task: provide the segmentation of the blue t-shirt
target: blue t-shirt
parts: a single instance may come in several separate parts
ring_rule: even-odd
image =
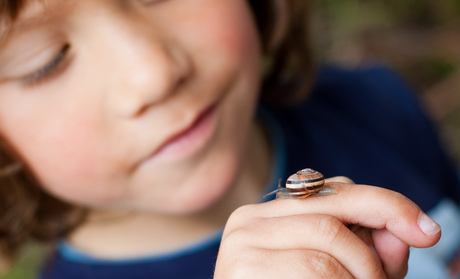
[[[383,68],[375,67],[350,71],[331,67],[322,69],[310,97],[304,102],[289,108],[278,108],[261,104],[260,116],[270,133],[274,147],[275,159],[272,175],[272,182],[267,187],[267,191],[276,188],[278,178],[285,178],[298,170],[308,167],[318,170],[328,177],[340,175],[347,176],[359,183],[380,186],[398,191],[412,199],[424,210],[428,212],[446,200],[453,201],[455,208],[460,196],[460,189],[454,167],[444,151],[431,124],[425,116],[410,88],[391,72]],[[65,242],[61,243],[55,253],[45,265],[42,271],[41,279],[92,279],[116,279],[120,278],[141,279],[145,278],[198,279],[212,278],[219,245],[221,231],[216,234],[183,249],[166,254],[142,258],[110,261],[92,258],[78,251]]]

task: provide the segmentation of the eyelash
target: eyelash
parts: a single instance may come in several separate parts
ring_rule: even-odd
[[[44,66],[31,74],[27,76],[22,79],[22,84],[26,87],[31,87],[40,83],[53,76],[57,71],[62,63],[63,60],[70,49],[70,45],[66,43],[62,48],[53,58],[53,59]]]

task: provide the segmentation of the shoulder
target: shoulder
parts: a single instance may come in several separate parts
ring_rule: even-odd
[[[339,123],[343,127],[363,132],[399,149],[404,149],[415,136],[423,136],[430,135],[425,141],[433,140],[434,128],[424,111],[414,90],[399,76],[394,71],[379,65],[364,68],[350,69],[331,67],[325,67],[320,70],[310,97],[302,103],[286,112],[291,118],[295,118],[307,116],[321,122],[323,127],[334,127],[333,123]]]
[[[327,176],[345,175],[360,183],[382,186],[401,192],[415,201],[425,209],[430,208],[445,195],[458,199],[458,183],[454,167],[443,148],[433,125],[426,115],[413,90],[397,74],[384,67],[377,66],[365,68],[348,70],[339,68],[325,67],[319,72],[316,83],[310,96],[307,100],[294,107],[282,109],[273,109],[272,112],[282,125],[287,144],[287,171],[291,172],[307,166],[319,170]]]
[[[279,117],[285,120],[283,125],[295,125],[301,129],[309,129],[314,125],[318,129],[331,129],[336,130],[337,125],[358,131],[362,131],[394,144],[399,144],[406,139],[401,139],[413,134],[413,130],[422,127],[426,128],[431,125],[411,87],[392,71],[382,66],[374,66],[358,69],[347,69],[332,67],[323,67],[319,72],[313,89],[308,99],[293,107],[275,110]]]
[[[319,70],[314,90],[338,91],[337,89],[349,91],[351,89],[360,90],[373,89],[386,95],[390,92],[401,91],[410,91],[410,89],[404,81],[394,72],[388,68],[382,65],[374,65],[370,66],[350,69],[330,66],[324,66]]]
[[[391,129],[400,128],[402,132],[409,126],[413,126],[413,122],[425,117],[423,111],[412,88],[397,75],[392,71],[387,68],[380,66],[370,67],[350,70],[328,67],[323,68],[319,73],[316,84],[313,90],[311,98],[303,104],[312,107],[318,107],[341,115],[341,117],[348,117],[360,124],[369,129],[376,128],[380,130],[384,130],[389,127],[384,124],[391,125]],[[376,123],[381,125],[375,126]]]

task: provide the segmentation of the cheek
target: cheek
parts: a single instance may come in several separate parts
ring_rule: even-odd
[[[203,6],[207,6],[209,8],[199,10],[201,12],[194,13],[194,17],[190,18],[180,26],[180,30],[181,34],[188,44],[192,43],[196,48],[200,52],[204,55],[204,60],[214,53],[218,53],[221,58],[241,67],[243,65],[255,62],[259,63],[260,50],[258,34],[251,14],[246,1],[236,0],[201,0]],[[185,14],[183,18],[188,18]]]
[[[63,176],[80,177],[92,177],[97,168],[90,168],[91,162],[97,162],[94,151],[96,149],[94,136],[97,134],[96,130],[77,122],[71,123],[59,123],[50,129],[44,130],[42,136],[39,141],[43,151],[38,150],[39,154],[37,157],[51,158],[50,163],[55,170],[59,170]]]
[[[61,117],[57,118],[51,115],[42,115],[34,119],[34,123],[21,123],[21,127],[28,127],[24,129],[12,129],[8,134],[12,143],[45,187],[54,189],[64,187],[68,191],[74,184],[81,185],[87,183],[96,176],[99,170],[94,163],[98,161],[94,150],[97,150],[97,127],[89,125],[90,121],[85,121],[84,117],[74,115],[74,116],[61,112]]]
[[[207,37],[210,47],[219,50],[228,55],[229,60],[237,62],[245,62],[247,57],[258,56],[258,41],[255,33],[250,24],[243,19],[236,22],[234,18],[230,18],[226,21],[221,21],[212,28],[219,29],[213,33],[218,35],[217,36]],[[210,30],[209,35],[214,30]],[[236,30],[242,31],[240,33]],[[218,18],[214,19],[218,21]]]
[[[203,54],[199,57],[204,61],[213,54],[214,62],[208,62],[204,70],[212,80],[219,80],[222,76],[233,80],[233,89],[232,98],[240,111],[244,111],[246,107],[251,110],[258,95],[260,82],[261,66],[261,49],[258,34],[251,14],[246,1],[234,0],[227,1],[225,0],[214,1],[214,2],[206,5],[213,5],[213,9],[206,9],[207,13],[201,15],[200,20],[196,20],[195,24],[199,24],[202,29],[196,26],[196,29],[201,31],[200,35],[189,39],[192,40],[201,40]],[[238,112],[233,115],[232,119],[240,117]]]

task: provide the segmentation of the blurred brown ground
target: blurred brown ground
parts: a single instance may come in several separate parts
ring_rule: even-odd
[[[415,89],[438,129],[448,151],[459,167],[460,164],[460,1],[456,0],[334,0],[317,0],[318,11],[315,15],[315,43],[325,61],[352,67],[375,62],[383,63],[388,65],[404,77]]]

